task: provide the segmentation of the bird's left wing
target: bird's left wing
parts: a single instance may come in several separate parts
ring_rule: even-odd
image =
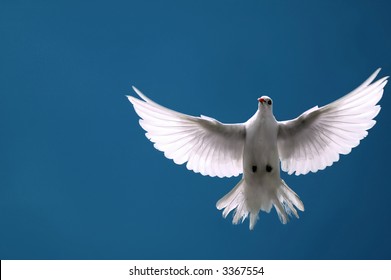
[[[140,123],[141,127],[146,131],[147,138],[154,143],[154,147],[163,152],[166,157],[173,160],[176,164],[182,164],[187,162],[187,168],[203,175],[226,177],[237,176],[243,172],[242,160],[245,136],[245,124],[224,124],[214,119],[205,116],[197,117],[186,115],[161,106],[148,98],[133,86],[134,91],[142,98],[142,100],[128,95],[128,100],[132,103],[136,112],[141,118]]]
[[[359,142],[369,133],[366,131],[374,126],[376,122],[373,118],[380,112],[380,105],[376,105],[382,97],[383,89],[387,82],[388,76],[373,82],[380,70],[379,68],[361,85],[353,91],[341,98],[325,106],[319,108],[316,106],[310,109],[295,119],[278,123],[279,129],[277,142],[282,170],[292,174],[294,171],[296,175],[307,174],[309,171],[314,172],[321,170],[339,160],[339,154],[346,154],[350,153],[351,149],[359,145]]]

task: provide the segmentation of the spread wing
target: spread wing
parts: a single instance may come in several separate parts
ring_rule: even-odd
[[[245,128],[244,124],[224,124],[214,119],[205,116],[197,117],[191,116],[174,111],[164,107],[156,103],[144,95],[137,89],[132,87],[142,100],[128,95],[128,100],[132,103],[136,112],[141,118],[140,123],[141,127],[146,131],[147,138],[154,143],[154,147],[163,152],[166,157],[173,160],[177,164],[182,164],[187,162],[187,168],[203,175],[226,177],[237,176],[243,172],[242,160],[245,136]]]
[[[278,147],[282,170],[292,174],[294,171],[296,175],[307,174],[309,171],[314,172],[321,170],[339,160],[339,154],[345,155],[350,153],[351,149],[359,145],[360,140],[367,136],[367,131],[374,126],[376,122],[374,119],[380,111],[380,105],[376,105],[382,97],[384,88],[387,82],[388,76],[373,82],[380,70],[379,68],[360,86],[345,96],[325,106],[319,108],[316,106],[310,109],[295,119],[287,121],[279,122],[278,141]]]

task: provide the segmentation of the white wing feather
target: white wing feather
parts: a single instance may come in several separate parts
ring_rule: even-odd
[[[376,105],[382,97],[383,93],[383,89],[387,82],[388,76],[372,83],[381,69],[378,69],[360,86],[345,96],[325,106],[319,108],[316,106],[310,109],[295,119],[287,121],[279,122],[278,143],[278,147],[282,170],[292,174],[294,171],[296,175],[307,174],[309,171],[314,172],[321,170],[339,160],[339,154],[349,154],[352,148],[358,146],[360,142],[368,133],[367,131],[374,126],[376,122],[374,119],[380,111],[380,105]]]
[[[131,96],[127,96],[129,100],[133,105],[136,112],[141,118],[140,123],[141,127],[146,131],[147,138],[154,143],[155,148],[163,152],[166,157],[173,160],[176,164],[182,164],[187,162],[187,168],[203,175],[226,177],[237,176],[243,172],[243,153],[245,134],[245,128],[244,124],[224,124],[214,119],[205,116],[197,117],[186,115],[161,106],[148,98],[133,86],[134,91],[144,100],[141,100]]]

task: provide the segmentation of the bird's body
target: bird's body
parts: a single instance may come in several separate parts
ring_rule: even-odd
[[[280,177],[280,163],[277,144],[278,128],[278,123],[272,113],[271,106],[266,107],[266,104],[260,102],[258,111],[245,124],[245,141],[243,153],[243,175],[242,179],[236,187],[228,194],[218,201],[216,205],[219,210],[225,208],[223,214],[225,218],[233,209],[237,209],[233,220],[234,224],[244,220],[250,214],[250,230],[254,227],[260,210],[269,212],[274,204],[282,222],[286,223],[288,219],[284,207],[288,207],[288,212],[297,214],[292,204],[297,206],[300,210],[304,210],[302,203],[295,193],[284,183]],[[285,193],[289,193],[290,196],[296,198],[291,201]],[[268,97],[262,97],[259,99],[272,100]]]
[[[204,116],[198,117],[189,116],[166,108],[152,101],[135,88],[136,92],[143,100],[128,96],[140,118],[140,125],[147,131],[146,135],[158,150],[163,151],[166,157],[172,159],[178,164],[187,163],[186,167],[203,175],[226,177],[236,176],[243,174],[242,178],[232,190],[217,202],[216,207],[223,212],[224,218],[235,209],[233,223],[243,222],[249,215],[251,230],[255,226],[260,210],[268,212],[274,207],[282,223],[286,223],[290,215],[298,216],[297,210],[304,211],[303,203],[296,194],[280,177],[280,164],[283,171],[298,175],[323,169],[339,160],[339,154],[347,154],[367,135],[367,131],[375,124],[374,117],[380,112],[380,106],[375,104],[381,99],[388,76],[373,82],[380,68],[363,83],[363,84],[347,95],[323,107],[316,106],[308,110],[295,119],[281,122],[277,121],[273,114],[272,100],[266,96],[259,97],[258,111],[246,122],[240,124],[224,124],[212,118]]]
[[[245,126],[246,130],[246,137],[243,154],[244,164],[243,168],[244,172],[244,175],[269,174],[267,175],[276,174],[276,170],[279,170],[279,163],[277,143],[278,125],[270,110],[266,111],[262,111],[258,110],[256,114],[248,121],[247,121]],[[266,166],[268,165],[272,167],[272,172],[266,172]],[[258,170],[254,173],[251,166],[256,166]],[[268,151],[267,155],[264,151]]]
[[[254,212],[261,209],[265,211],[269,212],[271,207],[270,202],[270,197],[273,193],[280,183],[280,178],[279,161],[277,145],[277,136],[278,128],[277,123],[273,115],[268,111],[257,111],[254,117],[246,123],[246,138],[243,155],[243,178],[249,194],[248,204],[250,209],[254,209]],[[251,198],[256,198],[255,201],[251,201]]]

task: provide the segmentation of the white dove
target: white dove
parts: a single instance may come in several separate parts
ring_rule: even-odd
[[[238,184],[227,194],[218,201],[216,206],[219,210],[224,209],[223,214],[224,219],[234,208],[233,225],[243,221],[249,216],[249,229],[253,229],[257,221],[259,210],[269,213],[273,205],[283,225],[287,222],[291,213],[298,218],[297,209],[304,212],[304,206],[298,196],[280,177],[280,160],[282,171],[297,175],[320,171],[339,160],[339,154],[348,155],[352,148],[358,146],[360,141],[368,134],[367,130],[373,127],[376,122],[374,118],[380,112],[380,105],[376,105],[382,97],[388,76],[373,82],[380,70],[379,68],[360,86],[345,96],[323,107],[314,106],[293,120],[278,122],[273,115],[273,100],[267,96],[258,97],[258,109],[252,117],[244,123],[232,124],[225,124],[207,116],[194,117],[171,110],[160,105],[145,96],[138,89],[132,87],[142,100],[127,95],[140,119],[139,124],[146,132],[147,138],[154,143],[154,147],[163,152],[166,157],[173,160],[177,164],[187,163],[186,168],[208,176],[229,177],[244,174]]]

